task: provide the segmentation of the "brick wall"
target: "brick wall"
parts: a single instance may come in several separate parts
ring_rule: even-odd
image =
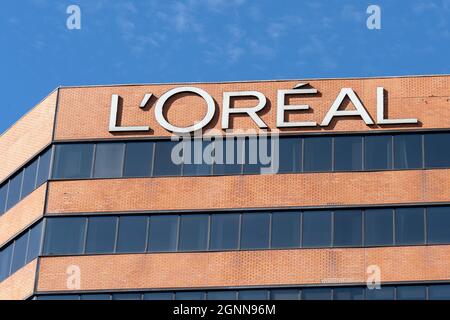
[[[28,298],[33,295],[36,275],[37,259],[35,259],[6,279],[0,283],[0,300],[22,300]]]

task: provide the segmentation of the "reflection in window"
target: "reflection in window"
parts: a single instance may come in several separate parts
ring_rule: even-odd
[[[21,188],[23,173],[23,171],[19,171],[21,172],[17,174],[9,181],[9,186],[7,200],[6,211],[13,207],[13,206],[19,202],[21,193]]]
[[[6,199],[8,187],[8,185],[7,183],[0,187],[0,216],[4,213],[6,204]]]
[[[172,300],[173,298],[173,293],[171,292],[152,292],[148,293],[145,293],[143,296],[143,300]]]
[[[425,134],[425,167],[429,168],[450,167],[450,133],[438,133],[434,134]]]
[[[392,137],[390,136],[378,135],[380,136],[365,136],[365,168],[367,170],[377,170],[392,169]]]
[[[346,247],[357,246],[362,246],[362,216],[360,210],[339,210],[334,213],[334,238],[333,245],[336,246]]]
[[[424,218],[424,208],[400,208],[396,210],[395,214],[396,224],[396,232],[395,230],[396,239],[395,243],[403,245],[417,244],[421,244],[425,243]]]
[[[331,212],[327,211],[313,211],[309,212],[303,212],[303,243],[303,247],[327,247],[331,246]]]
[[[57,179],[86,178],[91,177],[91,172],[93,156],[93,144],[62,144],[56,146],[55,153],[55,160],[54,173],[53,177]]]
[[[422,168],[422,135],[416,134],[410,134],[406,135],[394,135],[394,168],[403,169],[409,169]]]
[[[21,236],[16,240],[14,242],[14,250],[12,263],[11,268],[11,274],[18,270],[20,268],[25,265],[26,259],[26,253],[29,236],[29,232],[27,232]]]
[[[268,300],[268,291],[266,290],[242,290],[238,292],[238,299],[241,300]]]
[[[304,171],[308,172],[331,171],[332,165],[332,137],[314,137],[312,138],[304,138]]]
[[[336,171],[349,171],[362,170],[362,143],[363,139],[359,136],[342,136],[338,137],[335,137],[334,142],[334,165]]]
[[[239,226],[240,214],[226,214],[213,214],[211,218],[211,237],[210,250],[224,250],[237,249],[239,240]]]
[[[150,217],[149,239],[148,246],[148,251],[176,251],[178,227],[178,220],[179,220],[177,215],[156,215]]]
[[[394,287],[386,286],[381,286],[380,290],[375,288],[373,289],[366,288],[365,290],[366,300],[394,300],[395,296],[395,289]]]
[[[36,183],[36,187],[40,186],[42,184],[47,181],[49,177],[52,148],[47,149],[44,153],[40,155],[39,160],[39,165],[37,175]]]
[[[299,290],[297,289],[272,289],[270,293],[271,295],[271,300],[299,300],[300,296],[299,295]]]
[[[430,301],[431,300],[450,300],[450,285],[446,284],[437,284],[435,285],[430,285],[428,289],[428,293]]]
[[[450,207],[428,207],[427,210],[427,229],[428,243],[433,244],[450,243]]]
[[[197,215],[185,215],[181,216],[180,221],[180,229],[179,250],[185,251],[200,250],[205,250],[207,246],[208,235],[209,215],[205,214],[199,214]]]
[[[364,231],[365,245],[372,246],[393,245],[393,218],[392,209],[369,209],[365,210],[364,217],[364,223],[365,227]]]
[[[237,292],[233,290],[225,290],[221,291],[217,290],[219,291],[213,291],[207,292],[207,300],[236,300],[237,298]]]
[[[199,291],[181,291],[175,293],[175,300],[204,300],[205,298],[205,292]]]
[[[279,168],[278,172],[283,173],[290,173],[301,172],[302,158],[302,139],[297,137],[283,137],[278,139],[279,143]]]
[[[116,217],[90,217],[88,223],[88,227],[86,247],[86,253],[110,253],[114,251],[117,219]]]
[[[141,294],[137,293],[117,293],[112,295],[112,300],[141,300]]]
[[[111,295],[107,294],[82,294],[80,297],[81,300],[111,300]]]
[[[149,177],[151,174],[151,167],[153,154],[153,150],[154,142],[127,142],[126,145],[126,150],[124,164],[124,177]]]
[[[189,176],[212,175],[212,163],[213,157],[211,154],[213,151],[213,142],[209,141],[196,139],[197,140],[190,140],[184,141],[184,150],[187,151],[183,155],[183,176]]]
[[[148,218],[145,216],[124,216],[119,218],[119,230],[117,244],[117,252],[145,252],[146,239],[147,223]]]
[[[364,298],[364,288],[360,287],[344,287],[340,288],[334,288],[333,291],[333,300],[363,300]]]
[[[25,197],[29,194],[35,189],[37,169],[38,165],[38,161],[36,160],[35,160],[24,169],[24,174],[22,187],[22,191],[21,198]]]
[[[182,150],[179,144],[181,142],[171,141],[159,141],[155,146],[155,159],[153,175],[156,176],[180,176],[182,166],[181,162],[183,155],[176,151]],[[176,158],[172,158],[172,152],[174,152],[173,156]]]
[[[13,250],[13,246],[12,244],[3,248],[0,252],[0,281],[2,281],[9,276],[10,272],[12,258]]]
[[[304,300],[331,300],[332,296],[332,292],[330,288],[306,288],[301,290],[301,299]]]
[[[281,248],[300,247],[300,212],[278,212],[272,215],[272,231],[271,233],[272,237],[271,248]]]
[[[241,174],[243,169],[244,157],[244,151],[245,147],[243,138],[239,138],[233,137],[234,138],[219,139],[215,139],[215,149],[214,164],[213,169],[214,175],[224,175]]]
[[[58,218],[48,219],[46,225],[46,231],[44,249],[44,253],[48,255],[69,254],[81,254],[83,251],[83,245],[84,239],[86,218],[72,217],[65,217],[63,218]]]
[[[122,176],[122,166],[124,151],[124,143],[98,143],[95,150],[94,173],[94,177],[101,178],[109,177],[113,178]]]
[[[242,216],[242,225],[241,244],[241,248],[244,249],[269,248],[270,218],[270,214],[261,212],[259,213],[247,213]]]
[[[398,300],[425,300],[426,298],[426,287],[424,286],[398,286],[396,291],[397,299]]]
[[[36,258],[40,253],[41,244],[42,232],[42,222],[38,223],[38,224],[31,228],[29,242],[27,252],[27,257],[26,261],[27,263]]]

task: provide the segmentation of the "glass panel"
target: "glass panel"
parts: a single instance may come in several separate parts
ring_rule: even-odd
[[[124,177],[146,177],[151,176],[151,171],[152,163],[154,142],[127,142],[126,145],[126,150],[124,166]]]
[[[424,134],[425,142],[425,167],[427,168],[450,167],[450,133],[440,133],[436,134]]]
[[[424,208],[400,208],[395,211],[396,221],[396,244],[425,244],[424,225]]]
[[[211,291],[207,293],[207,300],[236,300],[237,298],[237,292],[233,290],[226,290],[222,291]]]
[[[40,186],[42,184],[46,181],[47,181],[49,177],[50,165],[51,160],[52,148],[47,149],[44,153],[40,155],[39,160],[39,166],[37,174],[37,180],[36,187]]]
[[[182,154],[175,153],[177,159],[172,159],[172,150],[181,142],[169,141],[158,141],[155,146],[155,159],[153,176],[180,176],[181,172],[182,164],[181,166],[182,158]],[[175,164],[179,160],[180,164]]]
[[[90,217],[88,223],[88,228],[86,248],[86,253],[112,253],[114,250],[116,231],[117,217]]]
[[[366,300],[394,300],[394,287],[391,287],[383,286],[379,289],[375,289],[377,288],[372,289],[366,288],[365,291],[366,296]]]
[[[7,247],[3,248],[3,249],[0,253],[0,281],[1,281],[8,277],[10,274],[11,263],[13,250],[13,245],[8,245]]]
[[[426,298],[426,287],[424,286],[398,286],[396,291],[397,295],[397,300],[425,300]]]
[[[428,207],[427,210],[427,229],[428,243],[433,244],[446,243],[450,243],[450,207]]]
[[[108,294],[82,294],[80,298],[82,299],[80,300],[111,300],[111,296]]]
[[[98,143],[96,146],[94,168],[94,177],[98,177],[102,178],[107,177],[121,177],[122,173],[122,168],[124,152],[124,143]]]
[[[300,297],[298,289],[272,289],[270,293],[271,295],[271,300],[299,300]]]
[[[48,255],[69,254],[81,254],[83,251],[83,244],[84,240],[86,219],[79,217],[65,217],[63,218],[53,218],[47,219],[45,235],[44,253]]]
[[[311,138],[304,138],[304,171],[306,172],[331,171],[332,167],[332,137],[313,137]]]
[[[147,223],[148,218],[147,216],[123,216],[119,218],[119,230],[117,244],[117,252],[145,252]]]
[[[30,233],[30,237],[28,245],[27,256],[27,263],[32,260],[36,258],[40,253],[41,242],[42,234],[42,222],[38,223],[38,224],[31,228]]]
[[[363,300],[364,298],[364,288],[360,287],[343,287],[341,288],[334,288],[333,291],[333,299],[336,300]]]
[[[141,294],[137,293],[117,293],[112,295],[112,300],[141,300]]]
[[[416,134],[410,134],[406,135],[394,135],[394,167],[399,169],[408,168],[422,168],[422,135]]]
[[[15,239],[14,246],[13,257],[11,269],[11,274],[13,273],[25,265],[27,247],[29,235],[29,232],[27,232],[21,236],[16,240]]]
[[[365,136],[365,170],[375,170],[392,169],[392,137],[388,136],[380,135],[381,136],[375,135],[377,136]]]
[[[365,210],[364,223],[365,227],[364,232],[365,242],[366,247],[367,246],[393,245],[393,216],[392,209],[369,209]]]
[[[143,300],[173,300],[173,293],[171,292],[152,292],[150,293],[145,293],[143,296]]]
[[[198,214],[196,215],[182,215],[180,221],[180,232],[179,249],[180,251],[203,250],[207,249],[207,242],[209,218],[209,214]]]
[[[21,189],[22,179],[23,175],[23,171],[19,171],[21,172],[19,173],[12,178],[9,183],[9,189],[8,193],[6,211],[13,207],[14,205],[18,203],[20,199]]]
[[[276,212],[272,214],[272,237],[271,248],[291,248],[300,246],[300,212]]]
[[[302,139],[295,137],[280,137],[278,141],[279,141],[279,168],[278,172],[282,173],[301,172],[302,152]]]
[[[63,295],[43,295],[38,297],[38,300],[78,300],[80,299],[79,295],[61,294]]]
[[[335,156],[334,161],[335,171],[349,171],[362,170],[362,137],[358,136],[341,136],[335,137],[334,144],[335,142],[334,148]]]
[[[331,246],[331,211],[307,211],[303,213],[303,238],[302,247],[327,247]]]
[[[205,298],[205,293],[201,291],[188,291],[184,292],[176,292],[175,295],[175,300],[204,300]]]
[[[213,169],[214,175],[224,175],[241,174],[243,169],[244,155],[244,139],[240,138],[239,139],[235,138],[229,139],[218,140],[217,138],[215,141],[215,163]]]
[[[8,185],[7,183],[0,187],[0,215],[2,215],[4,213],[6,204],[6,199],[8,187]]]
[[[362,215],[360,210],[340,210],[334,212],[334,237],[333,246],[343,247],[358,246],[362,246]]]
[[[428,289],[429,300],[450,300],[450,285],[443,285],[437,284],[435,285],[430,285]]]
[[[241,249],[269,248],[269,244],[270,222],[270,217],[269,213],[246,213],[242,215]]]
[[[241,300],[268,300],[268,290],[242,290],[238,292],[238,299]]]
[[[91,175],[91,171],[93,156],[93,144],[65,144],[63,145],[57,145],[55,151],[55,160],[54,173],[53,177],[57,179],[84,178],[89,178]]]
[[[245,139],[245,147],[244,151],[245,153],[244,157],[245,161],[243,166],[243,170],[244,174],[261,174],[264,167],[267,170],[269,170],[271,166],[271,162],[274,158],[272,154],[272,148],[271,141],[270,137],[250,137]]]
[[[176,251],[177,240],[178,222],[178,215],[162,215],[160,216],[151,216],[150,219],[149,236],[148,251]]]
[[[215,250],[220,250],[237,249],[239,240],[239,222],[240,214],[213,214],[211,217],[212,221],[211,228],[211,240],[210,249]]]
[[[38,162],[39,161],[35,160],[24,169],[24,174],[22,190],[21,198],[25,197],[32,192],[35,188],[37,169]]]
[[[183,176],[189,176],[212,175],[212,161],[213,157],[211,154],[213,151],[213,141],[206,141],[195,139],[196,140],[185,141],[185,150],[190,151],[185,154],[184,153]],[[207,157],[205,160],[205,152]]]
[[[331,300],[332,296],[332,293],[330,288],[306,288],[301,290],[301,299],[304,300]]]

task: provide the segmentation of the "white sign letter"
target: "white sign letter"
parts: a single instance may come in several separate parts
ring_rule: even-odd
[[[117,125],[118,107],[120,97],[116,94],[113,94],[111,98],[110,116],[109,127],[109,131],[112,132],[117,132],[138,131],[149,131],[150,128],[147,126],[131,126],[125,127],[119,126]]]
[[[222,125],[222,129],[229,129],[229,115],[239,113],[247,113],[253,120],[257,124],[259,128],[267,128],[267,126],[257,114],[261,110],[266,106],[267,99],[262,93],[255,91],[244,91],[240,92],[224,92],[223,97],[223,106]],[[258,98],[259,102],[255,107],[241,108],[230,108],[231,97],[244,97],[253,96]]]
[[[294,89],[290,90],[277,90],[277,127],[306,127],[315,126],[318,124],[315,122],[286,122],[284,117],[285,111],[302,110],[308,110],[310,105],[286,105],[285,99],[286,95],[303,94],[315,94],[318,92],[317,89]]]
[[[409,119],[385,119],[384,116],[384,88],[382,87],[377,87],[377,124],[415,124],[419,121],[418,120],[413,118]]]

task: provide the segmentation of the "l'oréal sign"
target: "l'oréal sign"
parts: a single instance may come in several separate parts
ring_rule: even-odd
[[[285,102],[289,96],[316,95],[320,92],[314,88],[307,88],[305,83],[300,83],[292,89],[285,89],[277,90],[276,113],[276,128],[327,127],[334,118],[351,117],[359,117],[368,126],[376,124],[381,125],[415,124],[419,121],[413,118],[395,119],[388,119],[385,114],[385,92],[383,87],[378,87],[373,94],[376,95],[376,115],[370,115],[363,103],[352,88],[342,88],[329,108],[325,116],[320,123],[313,121],[302,121],[290,122],[286,120],[286,112],[304,112],[313,107],[309,105],[292,105]],[[216,111],[214,99],[208,92],[198,87],[187,86],[174,88],[164,93],[157,99],[154,111],[156,120],[160,126],[171,132],[178,133],[188,133],[200,130],[207,126],[215,116]],[[223,92],[221,114],[221,128],[225,130],[229,128],[230,115],[240,114],[250,117],[258,128],[269,128],[258,114],[267,106],[267,97],[259,91],[234,91],[232,92]],[[183,93],[196,94],[203,99],[207,107],[207,111],[201,120],[187,127],[178,127],[169,122],[164,115],[167,102],[170,98]],[[150,126],[118,126],[119,95],[113,94],[111,98],[111,103],[109,127],[110,132],[143,132],[151,130]],[[253,105],[246,107],[232,108],[231,103],[232,99],[243,97],[256,98],[257,102]],[[341,110],[341,106],[347,98],[352,102],[354,109],[348,110]],[[150,93],[146,93],[139,107],[143,109],[153,95]]]

